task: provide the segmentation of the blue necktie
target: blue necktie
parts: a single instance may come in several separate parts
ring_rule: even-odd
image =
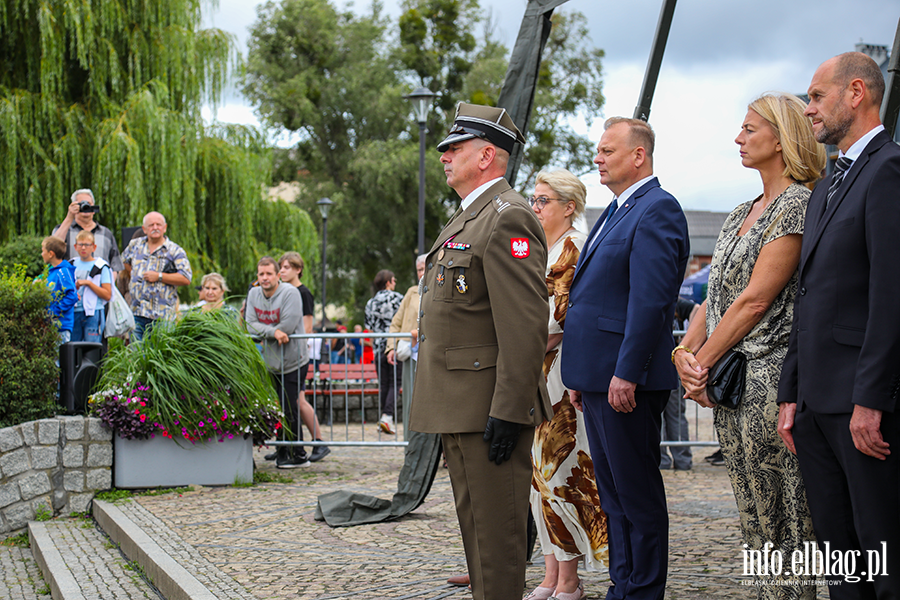
[[[842,156],[837,159],[832,177],[832,181],[828,189],[826,199],[826,208],[827,208],[832,198],[840,187],[845,174],[852,164],[852,161],[845,156]]]
[[[618,208],[617,197],[614,197],[611,203],[609,212],[603,226],[604,228],[608,223],[617,210]]]

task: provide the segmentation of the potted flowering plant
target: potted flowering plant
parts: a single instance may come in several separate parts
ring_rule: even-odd
[[[260,444],[273,437],[281,426],[281,415],[268,371],[256,346],[232,317],[219,311],[204,313],[198,311],[187,314],[179,320],[158,322],[142,341],[110,352],[103,365],[103,372],[95,393],[89,399],[90,411],[114,432],[114,472],[116,487],[152,487],[160,485],[207,484],[225,484],[252,479],[252,443]],[[208,462],[222,463],[225,468],[221,473]]]

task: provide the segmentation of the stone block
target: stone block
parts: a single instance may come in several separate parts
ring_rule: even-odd
[[[112,466],[113,458],[113,448],[111,443],[92,443],[88,447],[87,467],[108,467]]]
[[[0,452],[7,452],[18,448],[23,445],[23,439],[20,431],[20,427],[9,427],[0,429]]]
[[[20,500],[21,498],[18,486],[16,483],[8,483],[0,486],[0,508],[8,506]]]
[[[45,419],[37,422],[38,428],[38,442],[42,445],[55,445],[59,443],[60,423],[57,419]]]
[[[87,512],[91,501],[93,497],[93,494],[88,493],[86,494],[69,494],[68,503],[66,507],[62,510],[62,514],[83,513]]]
[[[32,469],[49,469],[57,467],[58,463],[58,457],[59,451],[57,446],[37,446],[31,448],[31,465]]]
[[[25,448],[18,449],[0,456],[0,467],[6,479],[27,471],[30,467],[27,453]]]
[[[28,503],[21,503],[5,511],[6,520],[10,530],[15,530],[23,528],[27,526],[28,521],[33,520],[35,515],[32,506]]]
[[[63,467],[68,468],[78,468],[84,466],[84,443],[69,443],[63,449]]]
[[[31,422],[25,423],[20,426],[24,442],[25,445],[30,446],[38,445],[38,440],[36,432],[37,422]]]
[[[100,468],[98,469],[93,469],[88,471],[86,481],[86,489],[91,490],[107,490],[112,488],[112,471],[108,468]]]
[[[84,440],[86,425],[84,417],[78,416],[65,416],[60,418],[64,426],[64,432],[65,440]]]
[[[69,470],[65,472],[63,489],[69,492],[83,492],[85,483],[85,474],[79,471]]]
[[[87,418],[87,423],[88,439],[91,441],[111,441],[113,431],[104,427],[101,420],[97,418]]]
[[[41,495],[50,493],[51,489],[50,480],[47,474],[43,472],[38,472],[24,476],[17,481],[21,495],[23,500],[29,500]]]

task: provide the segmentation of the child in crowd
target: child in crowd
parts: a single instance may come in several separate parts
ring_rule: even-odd
[[[53,296],[53,300],[48,307],[50,314],[58,320],[58,326],[60,334],[60,344],[70,342],[73,325],[73,309],[77,299],[74,272],[74,267],[68,262],[62,259],[66,251],[66,243],[57,238],[50,236],[43,239],[41,246],[41,255],[44,262],[50,265],[47,282]]]
[[[93,234],[89,231],[82,230],[77,234],[75,248],[78,256],[71,260],[74,267],[78,299],[75,306],[71,341],[102,343],[103,333],[105,326],[105,305],[112,297],[112,276],[108,263],[101,258],[94,258],[93,254],[97,248]]]

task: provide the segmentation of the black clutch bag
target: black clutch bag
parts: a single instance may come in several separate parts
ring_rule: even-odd
[[[741,353],[732,349],[726,352],[709,371],[706,389],[708,399],[715,404],[731,408],[737,408],[744,391],[745,383],[747,358]]]

